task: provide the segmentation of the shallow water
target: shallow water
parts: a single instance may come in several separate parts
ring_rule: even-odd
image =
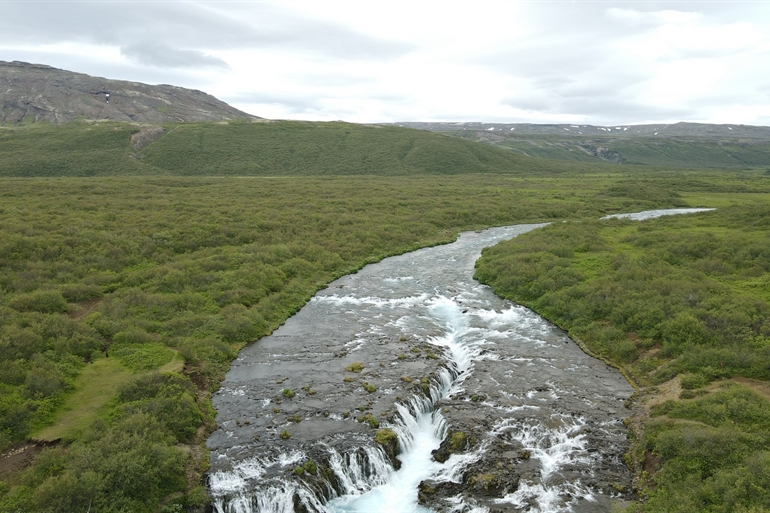
[[[483,248],[544,225],[522,225],[461,234],[455,243],[392,257],[332,283],[273,334],[243,349],[213,400],[219,427],[207,442],[211,452],[210,486],[216,512],[288,512],[297,510],[341,512],[506,511],[608,511],[630,485],[630,476],[621,459],[628,447],[621,419],[627,414],[623,403],[634,391],[618,372],[582,352],[564,333],[529,310],[501,299],[473,279],[474,263]],[[376,425],[394,430],[400,442],[398,458],[375,441]],[[364,365],[360,372],[345,371],[355,361]],[[304,470],[311,459],[317,466],[315,473]],[[451,436],[462,442],[448,447]]]

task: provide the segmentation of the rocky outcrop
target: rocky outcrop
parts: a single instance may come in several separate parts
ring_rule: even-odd
[[[210,95],[200,91],[167,85],[153,85],[95,77],[38,64],[0,61],[0,123],[41,122],[62,123],[80,119],[159,124],[174,122],[226,121],[240,118],[251,119],[255,117],[238,110]]]
[[[609,162],[618,163],[623,163],[623,159],[619,153],[602,146],[587,144],[579,144],[578,147],[590,155]]]

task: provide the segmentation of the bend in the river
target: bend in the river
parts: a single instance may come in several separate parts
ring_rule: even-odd
[[[521,225],[461,234],[456,242],[385,259],[332,283],[273,334],[243,349],[214,398],[219,428],[207,442],[211,450],[210,486],[216,511],[230,513],[312,511],[348,512],[485,511],[610,511],[613,503],[628,496],[631,475],[621,460],[628,447],[624,426],[624,402],[634,390],[617,371],[583,353],[562,331],[525,308],[501,299],[473,279],[474,263],[483,248],[543,225]]]

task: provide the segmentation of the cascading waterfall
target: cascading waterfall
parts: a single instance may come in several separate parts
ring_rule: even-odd
[[[437,449],[447,433],[447,425],[440,411],[435,410],[435,404],[449,394],[456,379],[464,376],[470,371],[472,364],[472,353],[462,341],[461,337],[465,324],[457,304],[445,297],[433,299],[429,312],[435,317],[445,322],[447,330],[445,336],[429,338],[430,343],[445,350],[450,357],[445,368],[441,369],[434,383],[430,385],[429,396],[412,396],[408,408],[401,404],[396,405],[399,412],[398,422],[393,428],[402,444],[403,451],[399,456],[403,466],[386,483],[376,486],[370,491],[362,495],[346,495],[330,502],[327,509],[331,513],[421,513],[431,511],[417,504],[417,488],[421,481],[440,472],[445,467],[431,459],[432,451]]]
[[[243,349],[213,400],[219,427],[207,442],[212,454],[208,481],[217,513],[283,513],[295,511],[345,513],[447,511],[481,513],[491,509],[538,511],[542,513],[611,511],[630,486],[630,476],[621,459],[627,447],[623,403],[634,391],[616,371],[584,354],[564,333],[527,309],[501,299],[472,279],[473,265],[482,248],[543,225],[523,225],[462,234],[457,242],[390,258],[334,282],[271,335]]]

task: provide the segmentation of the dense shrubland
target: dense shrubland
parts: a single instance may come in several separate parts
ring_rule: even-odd
[[[732,374],[764,378],[767,294],[764,211],[734,208],[691,219],[721,220],[715,225],[691,228],[692,249],[674,236],[663,239],[671,254],[640,226],[682,230],[675,220],[640,225],[621,221],[599,224],[591,221],[605,213],[687,205],[679,194],[718,195],[769,192],[769,181],[748,173],[688,172],[577,166],[525,159],[499,150],[418,131],[341,124],[289,123],[169,126],[166,135],[140,152],[128,144],[133,125],[75,123],[58,127],[42,125],[0,129],[0,176],[52,176],[48,179],[3,178],[0,187],[0,450],[14,449],[30,437],[63,442],[39,453],[34,465],[20,472],[0,472],[0,511],[178,511],[206,503],[201,477],[208,463],[203,443],[214,422],[209,397],[240,347],[273,330],[329,281],[385,256],[451,240],[459,230],[514,223],[580,219],[580,223],[559,224],[523,240],[534,245],[532,255],[517,255],[530,299],[519,298],[569,328],[557,315],[575,315],[587,343],[595,335],[594,349],[628,367],[639,380],[656,384],[678,373],[697,398],[702,384]],[[624,286],[636,284],[635,300],[606,318],[598,318],[623,291],[609,282],[593,282],[616,271],[624,273]],[[673,410],[660,410],[661,428],[643,439],[651,452],[682,429]],[[168,174],[218,175],[363,174],[388,176],[224,178],[220,176],[173,177]],[[486,279],[502,279],[512,289],[517,273],[502,266]],[[763,465],[761,455],[734,468],[737,473]],[[632,251],[617,258],[619,236]],[[128,175],[133,177],[65,178],[61,176]],[[736,256],[725,248],[746,248]],[[749,319],[742,330],[729,327]],[[724,423],[708,429],[730,430]],[[707,253],[692,253],[703,244]]]
[[[621,175],[599,175],[574,181],[477,175],[452,177],[240,178],[174,178],[4,179],[0,198],[0,444],[4,449],[31,436],[45,439],[62,438],[64,443],[41,453],[35,466],[24,472],[0,476],[0,511],[74,511],[142,511],[191,506],[206,500],[199,479],[208,461],[202,444],[214,421],[209,399],[239,347],[273,330],[330,280],[386,255],[451,240],[460,229],[569,217],[594,217],[617,210],[669,206],[682,201],[657,189],[654,199],[630,198],[613,190]],[[76,402],[93,406],[81,414]]]
[[[485,250],[477,265],[477,278],[493,286],[498,294],[528,306],[564,328],[591,351],[625,370],[635,381],[651,390],[676,377],[683,393],[651,409],[652,416],[630,457],[645,469],[645,500],[634,510],[692,512],[762,511],[770,506],[770,422],[768,398],[729,378],[749,378],[762,393],[761,383],[770,379],[770,209],[760,196],[743,204],[732,204],[711,212],[643,221],[618,220],[586,220],[556,224]]]

